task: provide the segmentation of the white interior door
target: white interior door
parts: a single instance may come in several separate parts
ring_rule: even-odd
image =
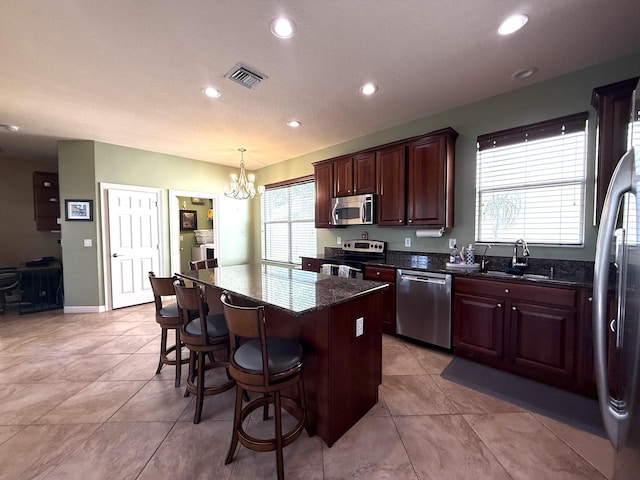
[[[107,192],[108,204],[109,259],[110,263],[112,308],[119,308],[153,301],[153,295],[148,278],[149,271],[159,272],[158,193],[153,191],[140,191],[109,188]]]

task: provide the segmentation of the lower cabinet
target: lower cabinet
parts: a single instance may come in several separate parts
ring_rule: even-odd
[[[453,313],[454,317],[453,336],[455,355],[462,357],[539,381],[567,389],[583,392],[584,380],[579,376],[578,359],[582,358],[579,346],[580,293],[578,289],[527,284],[523,282],[509,282],[458,277],[455,280]]]
[[[363,278],[366,280],[372,280],[385,282],[389,283],[389,288],[385,289],[383,295],[382,324],[383,333],[395,335],[396,331],[396,290],[395,286],[396,278],[396,268],[365,265]]]
[[[321,268],[321,260],[316,258],[308,257],[301,257],[301,264],[302,270],[312,271],[318,273],[320,272]]]

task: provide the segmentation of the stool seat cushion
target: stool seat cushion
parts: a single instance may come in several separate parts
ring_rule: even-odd
[[[270,374],[277,374],[293,368],[301,363],[303,358],[303,349],[299,342],[293,339],[278,337],[267,337],[268,369]],[[244,369],[257,372],[262,373],[262,357],[260,343],[259,339],[252,339],[241,345],[235,352],[233,358],[237,365]]]
[[[171,303],[163,307],[159,312],[162,317],[167,318],[174,317],[178,317],[179,315],[178,311],[178,307],[176,303]]]
[[[225,319],[224,314],[216,314],[206,316],[207,333],[209,337],[219,337],[228,335],[228,331]],[[196,318],[187,324],[185,328],[186,332],[192,335],[201,335],[201,330],[200,319]]]

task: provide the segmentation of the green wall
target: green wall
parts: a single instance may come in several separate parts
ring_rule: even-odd
[[[162,189],[163,238],[165,251],[161,252],[165,269],[170,269],[169,212],[169,189],[219,194],[218,211],[220,226],[220,245],[217,250],[221,263],[227,265],[247,263],[253,261],[250,243],[252,236],[250,203],[226,198],[223,194],[224,185],[235,168],[169,155],[91,141],[60,141],[58,149],[58,163],[61,199],[70,198],[94,199],[94,222],[63,222],[62,229],[65,293],[65,307],[105,306],[102,255],[102,245],[100,184],[105,183],[157,188]],[[92,239],[93,247],[87,248],[83,246],[83,239]]]
[[[448,237],[456,238],[459,247],[474,241],[475,229],[475,171],[476,139],[478,135],[584,111],[589,111],[587,202],[585,237],[585,246],[580,248],[531,247],[532,256],[539,258],[581,260],[592,260],[594,256],[597,228],[592,225],[593,209],[596,119],[595,110],[590,106],[593,88],[640,75],[640,51],[633,55],[496,96],[337,145],[258,170],[256,174],[260,182],[268,183],[313,173],[311,163],[447,127],[453,127],[459,134],[456,145],[455,188],[455,227],[446,230],[442,238],[418,238],[414,235],[417,228],[362,226],[318,230],[318,252],[323,253],[325,246],[337,246],[338,235],[344,240],[360,237],[363,230],[368,230],[370,238],[387,241],[389,249],[422,252],[448,252]],[[510,256],[513,246],[495,246],[491,254]],[[259,230],[254,243],[254,257],[260,258]],[[411,238],[412,247],[404,247],[405,237]],[[433,95],[438,93],[425,91],[425,95]]]

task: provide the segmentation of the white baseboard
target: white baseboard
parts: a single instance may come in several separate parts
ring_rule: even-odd
[[[104,305],[100,306],[64,306],[64,313],[103,313],[107,311],[106,307]]]

